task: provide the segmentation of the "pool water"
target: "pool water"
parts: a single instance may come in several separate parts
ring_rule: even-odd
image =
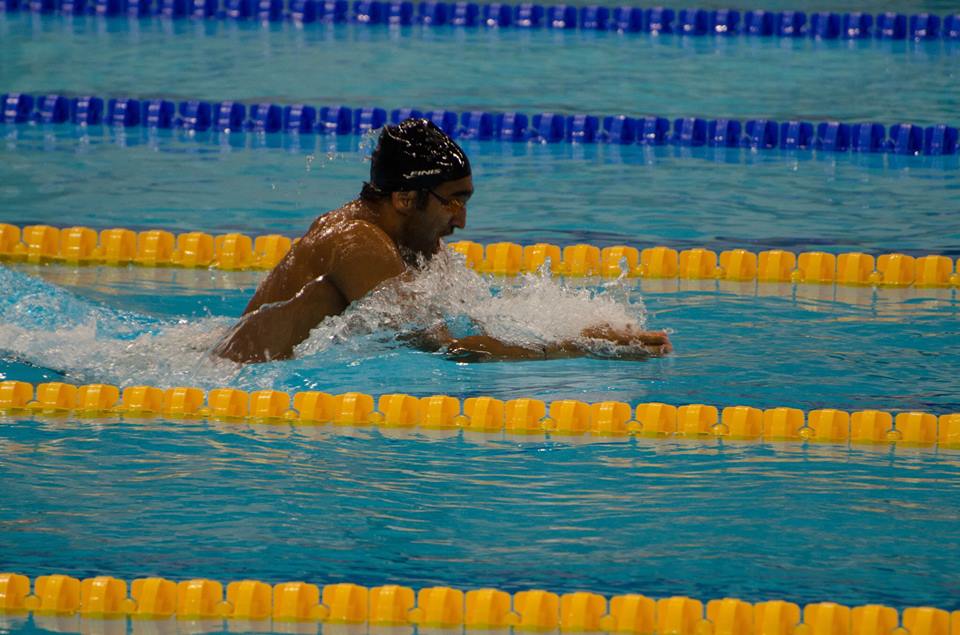
[[[254,287],[254,276],[247,277],[249,286],[231,289],[193,284],[195,276],[155,275],[148,269],[114,282],[116,270],[48,271],[19,267],[14,271],[0,270],[3,286],[16,290],[0,301],[0,346],[18,366],[32,362],[31,378],[0,365],[5,378],[37,381],[35,373],[58,371],[75,383],[107,382],[122,385],[195,385],[207,389],[225,386],[253,389],[387,392],[516,398],[608,400],[772,407],[921,410],[939,414],[958,411],[958,303],[949,293],[928,290],[908,299],[893,293],[827,287],[786,291],[779,285],[730,285],[645,291],[652,283],[608,289],[566,287],[534,281],[501,289],[487,282],[479,287],[514,294],[510,307],[443,289],[417,297],[429,308],[410,322],[426,328],[434,315],[446,309],[451,327],[468,318],[509,339],[549,341],[598,319],[626,315],[645,320],[649,328],[668,328],[677,351],[669,357],[638,362],[586,358],[504,364],[458,364],[439,354],[420,352],[397,341],[392,330],[376,327],[390,316],[389,302],[372,301],[315,331],[294,360],[242,367],[211,359],[206,352],[241,311]],[[601,307],[581,296],[591,291],[607,302]],[[24,275],[25,271],[52,280],[58,287]],[[465,269],[458,275],[476,278]]]
[[[930,605],[956,609],[958,552],[935,537],[949,535],[960,519],[955,502],[960,493],[960,454],[948,452],[826,445],[713,443],[654,440],[582,444],[571,440],[536,441],[389,430],[103,420],[6,423],[0,447],[0,472],[7,494],[0,503],[6,567],[28,572],[56,571],[84,577],[107,572],[127,580],[153,572],[172,578],[307,580],[322,584],[345,581],[372,586],[394,581],[420,588],[440,584],[463,588],[587,590],[610,595],[641,591],[659,597],[679,594],[702,598],[737,597],[751,602],[781,597],[801,604],[829,599],[847,604]]]
[[[811,251],[960,255],[957,215],[960,210],[960,157],[915,157],[739,149],[512,143],[464,141],[478,182],[464,230],[453,237],[485,243],[506,240],[522,243],[668,245],[677,249],[691,248]],[[149,134],[138,129],[122,134],[96,127],[82,135],[75,126],[1,126],[3,162],[0,166],[0,206],[16,214],[16,224],[65,224],[228,233],[301,235],[315,217],[357,196],[363,180],[369,177],[369,140],[350,136],[212,135]]]
[[[349,25],[291,25],[224,21],[95,19],[15,14],[0,17],[0,33],[7,45],[0,80],[5,92],[88,94],[116,96],[348,105],[364,107],[550,112],[720,118],[901,123],[928,125],[957,122],[960,41],[819,41],[801,38],[651,36],[610,32],[504,29],[500,30]]]
[[[960,608],[956,534],[960,452],[934,447],[539,436],[117,418],[48,417],[0,416],[0,567],[30,575],[243,579],[496,588],[742,599]],[[0,264],[0,379],[261,389],[567,399],[895,411],[960,412],[960,337],[957,290],[655,280],[484,279],[443,253],[414,282],[416,308],[400,313],[390,294],[376,294],[313,332],[294,360],[243,367],[210,358],[207,351],[240,314],[263,272]],[[958,124],[957,43],[821,42],[758,38],[694,38],[582,33],[307,26],[81,19],[0,14],[4,52],[0,86],[7,91],[128,96],[507,110]],[[459,239],[535,243],[805,250],[960,255],[960,184],[957,158],[631,146],[466,142],[478,189]],[[317,215],[355,196],[369,169],[370,137],[185,134],[65,126],[0,125],[0,223],[300,235]],[[627,319],[670,330],[676,353],[636,363],[597,357],[520,363],[463,364],[401,344],[395,333],[445,321],[456,330],[483,329],[523,341],[554,341],[597,321]],[[12,622],[0,628],[28,630],[44,624]],[[869,2],[835,8],[877,10]]]

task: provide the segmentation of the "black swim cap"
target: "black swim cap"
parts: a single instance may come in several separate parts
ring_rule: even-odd
[[[460,146],[429,120],[410,118],[396,125],[388,125],[384,127],[372,156],[370,184],[381,192],[408,191],[431,189],[445,182],[462,178],[471,175],[470,163]]]

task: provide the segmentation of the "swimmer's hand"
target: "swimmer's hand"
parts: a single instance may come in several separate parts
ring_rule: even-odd
[[[585,338],[605,340],[621,346],[641,346],[654,356],[668,355],[673,349],[666,331],[642,331],[629,324],[621,328],[614,327],[609,324],[605,323],[583,329],[580,334]]]
[[[569,341],[542,346],[508,344],[486,335],[476,335],[451,340],[447,348],[446,355],[451,360],[465,362],[538,360],[577,357],[591,354],[591,350],[583,342]],[[669,354],[673,349],[666,332],[643,331],[629,326],[616,328],[608,324],[600,324],[581,330],[581,336],[587,339],[604,340],[625,348],[617,354],[619,359],[635,360]]]

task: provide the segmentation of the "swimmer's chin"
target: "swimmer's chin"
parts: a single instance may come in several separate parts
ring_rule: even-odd
[[[444,238],[452,235],[452,231],[451,233],[444,234],[438,237],[430,250],[425,250],[421,252],[416,252],[425,259],[428,260],[445,250],[447,243]]]

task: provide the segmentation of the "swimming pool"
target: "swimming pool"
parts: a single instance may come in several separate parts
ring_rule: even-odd
[[[942,89],[956,82],[960,41],[814,40],[807,38],[693,37],[590,31],[389,27],[385,25],[258,23],[249,21],[126,19],[98,20],[91,16],[65,17],[7,13],[0,25],[8,44],[9,61],[0,72],[4,92],[88,94],[186,99],[304,102],[319,105],[341,103],[357,107],[522,111],[691,117],[790,120],[879,121],[887,125],[904,122],[928,125],[947,122],[960,106],[956,91]],[[429,81],[412,81],[412,69],[430,67]],[[457,64],[436,63],[452,58]]]
[[[930,446],[753,440],[535,435],[439,430],[94,416],[38,417],[15,413],[2,419],[3,567],[30,575],[243,579],[472,588],[715,598],[957,608],[957,554],[943,543],[956,527],[957,450]],[[242,368],[210,362],[203,352],[241,309],[263,273],[196,269],[5,264],[0,279],[8,292],[0,301],[0,379],[259,390],[430,394],[511,399],[692,403],[777,408],[959,412],[956,289],[637,279],[480,278],[457,265],[425,276],[423,321],[442,313],[458,329],[471,317],[492,328],[546,337],[597,318],[630,315],[674,332],[675,355],[636,363],[591,358],[510,364],[461,364],[402,346],[379,324],[391,308],[375,298],[364,307],[372,317],[340,320],[315,333],[297,360]],[[14,61],[0,68],[2,91],[367,105],[637,115],[838,119],[956,124],[955,42],[825,42],[576,33],[336,27],[80,19],[14,14],[0,18]],[[467,141],[478,185],[463,238],[483,243],[500,241],[693,248],[958,255],[956,158],[800,151]],[[369,138],[85,129],[70,125],[4,125],[0,177],[4,223],[298,235],[315,215],[355,195],[365,174]],[[429,83],[407,80],[410,70],[453,55],[464,59],[464,75],[440,65]],[[49,623],[12,620],[13,629],[50,628]],[[383,74],[357,72],[379,61]]]

